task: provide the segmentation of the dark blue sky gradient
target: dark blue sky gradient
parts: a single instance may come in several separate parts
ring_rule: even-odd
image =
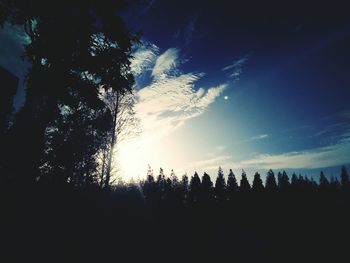
[[[195,83],[195,87],[209,88],[224,83],[228,83],[228,87],[220,97],[201,115],[188,121],[168,139],[188,154],[189,162],[208,159],[208,153],[215,152],[216,156],[232,155],[231,163],[239,164],[243,161],[255,159],[262,155],[274,156],[279,160],[296,153],[302,156],[306,153],[319,154],[330,148],[347,156],[341,158],[344,164],[350,164],[350,20],[349,9],[345,1],[336,0],[326,3],[318,1],[243,1],[153,0],[130,8],[122,14],[131,30],[144,32],[141,40],[158,45],[160,54],[170,48],[177,48],[182,61],[180,68],[182,72],[202,72],[206,74]],[[19,59],[21,48],[20,37],[16,38],[17,31],[10,31],[0,30],[0,64],[23,79],[27,64]],[[298,167],[286,170],[317,175],[322,168],[330,174],[338,174],[340,164],[334,165],[329,163],[323,166],[314,164],[319,168]],[[247,59],[240,67],[241,71],[237,79],[229,78],[230,71],[221,70],[239,59]],[[145,85],[152,81],[151,76],[145,75],[139,80]],[[19,106],[22,101],[19,95],[14,103]],[[322,162],[324,157],[318,157],[317,161],[310,159],[314,162]],[[219,153],[212,150],[225,146]],[[229,168],[224,162],[216,164]],[[280,167],[275,170],[281,170],[289,167]],[[224,100],[222,96],[228,96],[229,100]]]
[[[186,72],[205,72],[206,76],[198,81],[197,85],[209,87],[221,83],[226,73],[220,70],[235,60],[248,56],[238,81],[232,84],[224,93],[231,99],[226,103],[216,103],[205,115],[191,121],[183,130],[178,132],[183,140],[202,129],[206,128],[207,123],[218,125],[217,130],[211,130],[206,137],[206,142],[212,140],[213,145],[218,144],[226,145],[233,150],[242,141],[246,141],[240,147],[240,159],[248,158],[252,152],[279,154],[297,151],[307,151],[336,144],[349,132],[349,120],[346,116],[350,109],[350,22],[349,9],[345,2],[335,1],[324,3],[319,1],[224,1],[152,1],[148,8],[140,12],[132,12],[126,16],[129,23],[134,30],[142,30],[145,39],[157,45],[162,50],[172,47],[178,47],[187,61],[181,68]],[[258,134],[268,134],[268,139],[247,141]]]

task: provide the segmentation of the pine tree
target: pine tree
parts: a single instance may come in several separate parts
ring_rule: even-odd
[[[287,174],[284,170],[282,174],[279,171],[278,176],[278,185],[279,189],[283,191],[289,189],[290,184],[288,175]]]
[[[162,168],[161,167],[159,173],[157,177],[156,184],[158,194],[158,198],[160,199],[164,198],[164,196],[166,185],[166,180],[164,172]]]
[[[147,177],[144,183],[142,184],[142,188],[144,196],[145,196],[146,200],[150,200],[155,198],[156,191],[156,187],[153,174],[153,171],[149,165],[147,173]]]
[[[183,175],[179,186],[181,193],[180,193],[182,201],[182,202],[186,202],[189,196],[188,197],[189,187],[188,177],[185,173],[185,175]]]
[[[321,190],[323,190],[328,189],[329,185],[330,184],[328,180],[324,174],[322,170],[320,173],[319,184]]]
[[[344,190],[349,190],[349,175],[345,166],[343,165],[341,168],[341,185]]]
[[[265,187],[266,185],[266,190],[270,192],[272,192],[276,190],[277,190],[277,185],[275,176],[273,171],[270,169],[267,173],[266,182]]]
[[[197,202],[199,198],[201,187],[201,182],[197,172],[196,171],[192,177],[191,176],[190,184],[189,189],[190,187],[189,195],[191,203],[192,202]]]
[[[296,187],[298,184],[298,177],[294,172],[292,175],[291,182],[291,186]]]
[[[233,195],[238,191],[238,186],[237,181],[233,172],[231,168],[230,170],[227,181],[227,194],[229,199],[232,199]]]
[[[331,187],[332,191],[336,191],[340,189],[340,183],[338,179],[339,178],[337,178],[333,176],[332,175],[330,182],[330,189]]]
[[[205,172],[204,173],[202,177],[201,190],[201,195],[202,199],[206,201],[211,198],[212,194],[213,186],[213,184],[209,175]]]
[[[227,181],[227,190],[230,191],[236,191],[238,190],[238,186],[236,178],[231,168],[230,170]]]
[[[247,176],[244,170],[242,170],[241,180],[240,182],[240,186],[239,190],[242,192],[248,192],[251,188],[251,187],[247,178]]]
[[[215,188],[215,197],[219,200],[224,200],[225,196],[226,183],[225,180],[223,171],[221,167],[219,167],[218,174],[217,179],[216,177]]]
[[[252,187],[252,189],[256,192],[262,192],[264,189],[263,183],[259,173],[257,171],[254,176]]]

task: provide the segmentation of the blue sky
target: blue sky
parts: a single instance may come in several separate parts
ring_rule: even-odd
[[[141,108],[142,115],[153,116],[147,123],[145,131],[158,138],[154,144],[148,144],[144,154],[156,172],[160,165],[168,172],[173,168],[179,173],[196,171],[202,172],[207,171],[215,177],[219,164],[227,171],[231,167],[239,175],[242,168],[251,173],[257,170],[263,173],[269,168],[317,176],[322,169],[330,175],[339,175],[339,165],[350,163],[350,90],[349,86],[350,50],[350,20],[343,7],[336,0],[332,6],[310,1],[307,5],[301,1],[273,2],[273,6],[258,2],[234,4],[221,1],[210,3],[194,1],[149,1],[149,5],[142,10],[133,10],[125,16],[132,30],[143,30],[143,41],[149,45],[154,55],[136,79],[140,93],[151,99],[150,105]],[[196,114],[187,110],[200,102],[191,99],[198,89],[203,93],[202,97],[206,102]],[[167,72],[160,82],[155,79],[154,70],[157,66],[158,59],[162,60]],[[148,157],[149,152],[159,152],[154,159]],[[174,103],[168,103],[165,99],[174,99]],[[153,105],[157,105],[157,109],[148,111]],[[179,85],[191,85],[187,89]],[[163,135],[154,134],[164,130]],[[139,50],[134,55],[138,60]],[[194,79],[179,79],[186,76]],[[179,82],[171,84],[176,78]]]
[[[153,0],[140,7],[132,8],[123,14],[127,24],[134,31],[143,31],[142,46],[135,47],[132,68],[136,78],[137,99],[136,110],[141,122],[142,133],[137,137],[120,143],[119,159],[125,178],[144,177],[149,163],[156,173],[161,166],[169,174],[172,168],[179,175],[206,171],[215,176],[220,165],[226,173],[231,167],[238,176],[244,168],[250,175],[257,170],[264,174],[268,168],[317,176],[322,169],[329,175],[338,175],[342,164],[350,165],[350,49],[350,20],[345,7],[336,1],[326,5],[311,0],[307,4],[302,1],[278,1],[239,3],[218,0],[211,4],[200,1],[161,1]],[[1,40],[0,64],[22,78],[27,65],[18,59],[20,52],[21,32],[12,28],[6,28],[0,32]],[[19,106],[23,92],[19,92],[16,102]]]

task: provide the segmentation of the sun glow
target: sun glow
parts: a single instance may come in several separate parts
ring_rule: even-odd
[[[149,151],[150,147],[150,141],[145,138],[139,137],[140,138],[131,139],[124,142],[120,145],[117,155],[118,166],[120,170],[120,173],[124,181],[128,181],[132,179],[140,179],[144,178],[147,172],[148,166],[150,162],[156,158],[152,153],[152,151]]]
[[[186,164],[185,160],[188,156],[184,153],[183,148],[174,136],[161,137],[155,136],[142,136],[135,138],[126,141],[120,144],[118,153],[116,155],[116,159],[118,163],[119,174],[121,175],[123,180],[127,182],[131,180],[137,180],[146,178],[147,172],[149,165],[154,171],[154,175],[156,176],[161,166],[166,174],[170,174],[172,169],[179,173],[183,173],[182,169]]]

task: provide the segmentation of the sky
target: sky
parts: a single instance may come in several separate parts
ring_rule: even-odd
[[[201,174],[205,171],[215,178],[220,165],[226,174],[231,167],[239,179],[242,169],[246,170],[250,179],[256,170],[265,175],[267,170],[294,172],[316,177],[322,169],[328,176],[339,175],[341,165],[350,165],[350,18],[347,7],[338,0],[325,4],[314,1],[257,1],[166,1],[154,0],[129,8],[123,15],[126,23],[133,32],[142,31],[142,44],[134,47],[131,67],[136,80],[136,113],[140,121],[141,135],[120,142],[118,160],[124,179],[144,178],[149,164],[157,175],[161,166],[168,175],[172,168],[179,177],[186,172],[190,177],[196,170]],[[14,62],[21,50],[18,40],[26,41],[9,27],[0,31],[0,64],[21,78],[27,66],[26,61]],[[14,104],[20,105],[24,92],[19,91]],[[10,48],[12,52],[4,52]]]

